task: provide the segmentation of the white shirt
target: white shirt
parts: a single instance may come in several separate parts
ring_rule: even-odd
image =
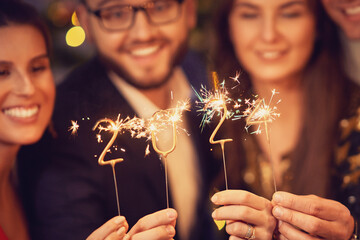
[[[194,223],[196,207],[200,185],[199,170],[198,161],[192,138],[182,131],[177,136],[177,142],[175,150],[167,156],[167,160],[170,192],[174,203],[174,207],[178,212],[177,226],[180,233],[184,240],[190,239],[189,232]],[[109,72],[109,76],[111,80],[130,105],[139,116],[144,119],[150,119],[154,113],[160,109],[136,88],[126,82],[113,72]],[[185,75],[179,66],[174,71],[169,83],[170,88],[169,95],[173,92],[173,99],[169,108],[175,107],[178,101],[189,99],[191,95],[191,89]],[[172,143],[172,129],[167,129],[162,133],[157,135],[158,139],[158,147],[161,149],[169,149]],[[187,129],[188,124],[184,117],[180,127]],[[164,198],[165,196],[165,188],[164,190]]]

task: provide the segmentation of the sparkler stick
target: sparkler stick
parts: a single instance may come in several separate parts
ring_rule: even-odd
[[[224,146],[226,142],[230,142],[234,140],[232,139],[226,139],[214,140],[214,138],[216,134],[225,120],[227,116],[228,110],[227,111],[226,101],[222,98],[218,99],[214,99],[209,102],[210,103],[216,101],[221,101],[221,105],[223,110],[223,115],[218,124],[212,133],[210,137],[209,142],[212,144],[220,144],[222,152],[223,166],[224,170],[224,174],[226,190],[228,190],[227,172],[226,168],[225,151]],[[213,78],[215,91],[219,91],[219,81],[216,72],[213,72]]]
[[[176,131],[177,129],[175,121],[173,121],[172,124],[172,135],[173,137],[172,146],[169,150],[165,151],[160,150],[157,146],[156,139],[154,131],[151,131],[152,146],[157,153],[161,155],[164,160],[165,170],[165,174],[166,192],[167,208],[169,208],[169,196],[168,177],[167,158],[168,154],[169,154],[175,150],[177,140]],[[161,113],[161,111],[157,111],[159,112],[154,113],[153,117],[156,117],[157,114]]]
[[[125,159],[121,158],[104,161],[105,156],[113,144],[119,133],[129,131],[132,138],[140,138],[144,137],[148,140],[152,139],[153,149],[164,158],[165,164],[167,207],[169,207],[167,168],[167,158],[168,154],[175,150],[176,144],[177,123],[181,122],[182,112],[185,110],[189,110],[189,104],[187,100],[183,102],[179,102],[175,108],[159,111],[154,114],[151,119],[145,120],[137,117],[131,118],[127,117],[124,119],[120,119],[120,114],[115,122],[109,119],[103,119],[98,121],[94,126],[93,130],[99,129],[99,132],[104,131],[109,131],[113,133],[112,137],[101,154],[98,160],[99,165],[111,165],[113,170],[114,182],[116,193],[118,209],[119,216],[120,215],[120,211],[118,194],[115,170],[115,164],[124,160]],[[159,132],[171,124],[173,131],[172,130],[173,137],[173,145],[168,151],[162,151],[157,147],[155,133]],[[106,127],[101,126],[101,123],[110,123],[110,126]],[[101,136],[99,133],[97,136],[99,143],[101,140]],[[145,157],[149,152],[148,146],[145,151]],[[179,128],[182,130],[186,131],[185,129]]]
[[[109,119],[102,119],[97,122],[94,127],[93,130],[94,131],[97,129],[100,124],[106,122],[110,123],[111,127],[111,131],[113,132],[113,136],[112,137],[101,154],[98,160],[98,164],[102,166],[107,165],[111,165],[112,169],[114,182],[116,197],[118,213],[119,217],[120,215],[120,208],[118,192],[115,168],[116,163],[121,162],[125,159],[119,158],[106,161],[104,161],[104,158],[106,154],[109,150],[117,137],[119,128],[115,122]]]
[[[178,127],[176,123],[181,122],[182,112],[189,109],[189,105],[188,100],[184,102],[179,102],[175,108],[165,110],[161,110],[154,113],[154,114],[150,120],[150,127],[149,127],[151,134],[152,145],[155,151],[163,158],[165,167],[165,176],[166,190],[167,208],[169,208],[169,196],[168,177],[168,173],[167,158],[168,154],[169,154],[175,150],[177,141],[177,131]],[[170,149],[166,151],[164,150],[160,150],[157,145],[155,133],[161,131],[164,127],[169,126],[170,122],[172,129],[172,145]]]
[[[259,124],[258,129],[252,133],[258,134],[262,133],[260,128],[261,124],[264,124],[265,131],[269,149],[269,161],[272,169],[273,177],[274,190],[277,191],[276,177],[274,165],[272,158],[272,154],[270,140],[269,128],[268,123],[271,123],[275,118],[281,115],[275,111],[277,110],[276,106],[272,108],[270,106],[272,99],[273,101],[273,96],[277,93],[275,89],[272,90],[272,95],[269,101],[269,105],[265,103],[265,99],[258,99],[250,103],[249,99],[245,102],[250,106],[245,111],[243,116],[246,116],[246,131],[251,125]]]
[[[203,119],[200,125],[203,128],[205,124],[210,122],[215,114],[216,113],[222,112],[221,114],[222,116],[219,122],[209,138],[209,142],[212,144],[220,144],[222,152],[222,157],[224,169],[224,173],[226,189],[228,190],[228,186],[226,166],[225,153],[225,143],[233,141],[233,139],[226,139],[214,140],[215,136],[226,119],[232,117],[233,113],[229,114],[227,106],[227,102],[231,102],[235,103],[235,106],[240,106],[228,96],[228,92],[225,87],[225,82],[220,84],[216,72],[212,73],[213,78],[214,92],[210,92],[203,86],[199,93],[194,90],[200,102],[196,102],[204,104],[204,106],[200,110],[203,114]],[[231,78],[235,81],[238,81],[238,75],[234,78]]]

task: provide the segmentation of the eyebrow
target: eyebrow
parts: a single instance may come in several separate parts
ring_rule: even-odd
[[[98,3],[96,5],[97,8],[101,7],[107,3],[110,2],[119,2],[121,5],[123,1],[119,1],[109,0],[103,0]]]
[[[244,2],[239,2],[241,3],[236,3],[234,7],[245,7],[254,9],[258,9],[258,8],[257,6],[250,3]]]
[[[281,5],[280,9],[284,9],[295,5],[305,5],[305,2],[302,0],[294,0],[296,1],[292,1],[284,4],[282,5]]]
[[[30,62],[32,62],[42,59],[49,58],[49,55],[45,53],[40,55],[39,55],[31,59]],[[4,60],[0,60],[0,64],[5,65],[13,64],[13,62]]]
[[[35,57],[32,59],[31,58],[31,62],[36,61],[40,59],[47,58],[49,58],[49,55],[46,53],[39,55]]]
[[[280,9],[282,9],[290,7],[294,5],[305,5],[305,2],[302,0],[295,0],[293,1],[292,1],[285,3],[280,6]],[[235,3],[235,7],[245,7],[250,8],[255,10],[260,8],[254,4],[253,4],[246,2]]]

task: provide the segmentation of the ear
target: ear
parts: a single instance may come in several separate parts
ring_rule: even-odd
[[[185,0],[184,4],[186,4],[185,10],[186,12],[187,21],[188,25],[189,28],[192,29],[196,26],[197,22],[197,9],[198,3],[197,5],[197,0]]]
[[[93,42],[92,37],[90,29],[90,16],[88,11],[84,5],[83,4],[79,4],[76,10],[77,15],[81,26],[84,30],[87,38],[89,42]]]

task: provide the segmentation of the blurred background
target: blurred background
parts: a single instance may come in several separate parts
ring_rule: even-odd
[[[84,32],[78,23],[75,11],[77,0],[25,0],[37,8],[47,22],[52,35],[53,45],[53,50],[52,65],[56,82],[59,83],[70,70],[93,55],[93,50],[91,46],[85,42],[86,37]],[[214,9],[216,1],[208,0],[198,0],[198,27],[191,32],[190,43],[191,47],[200,52],[206,58],[209,53],[209,47],[211,39],[211,26],[212,10]]]

